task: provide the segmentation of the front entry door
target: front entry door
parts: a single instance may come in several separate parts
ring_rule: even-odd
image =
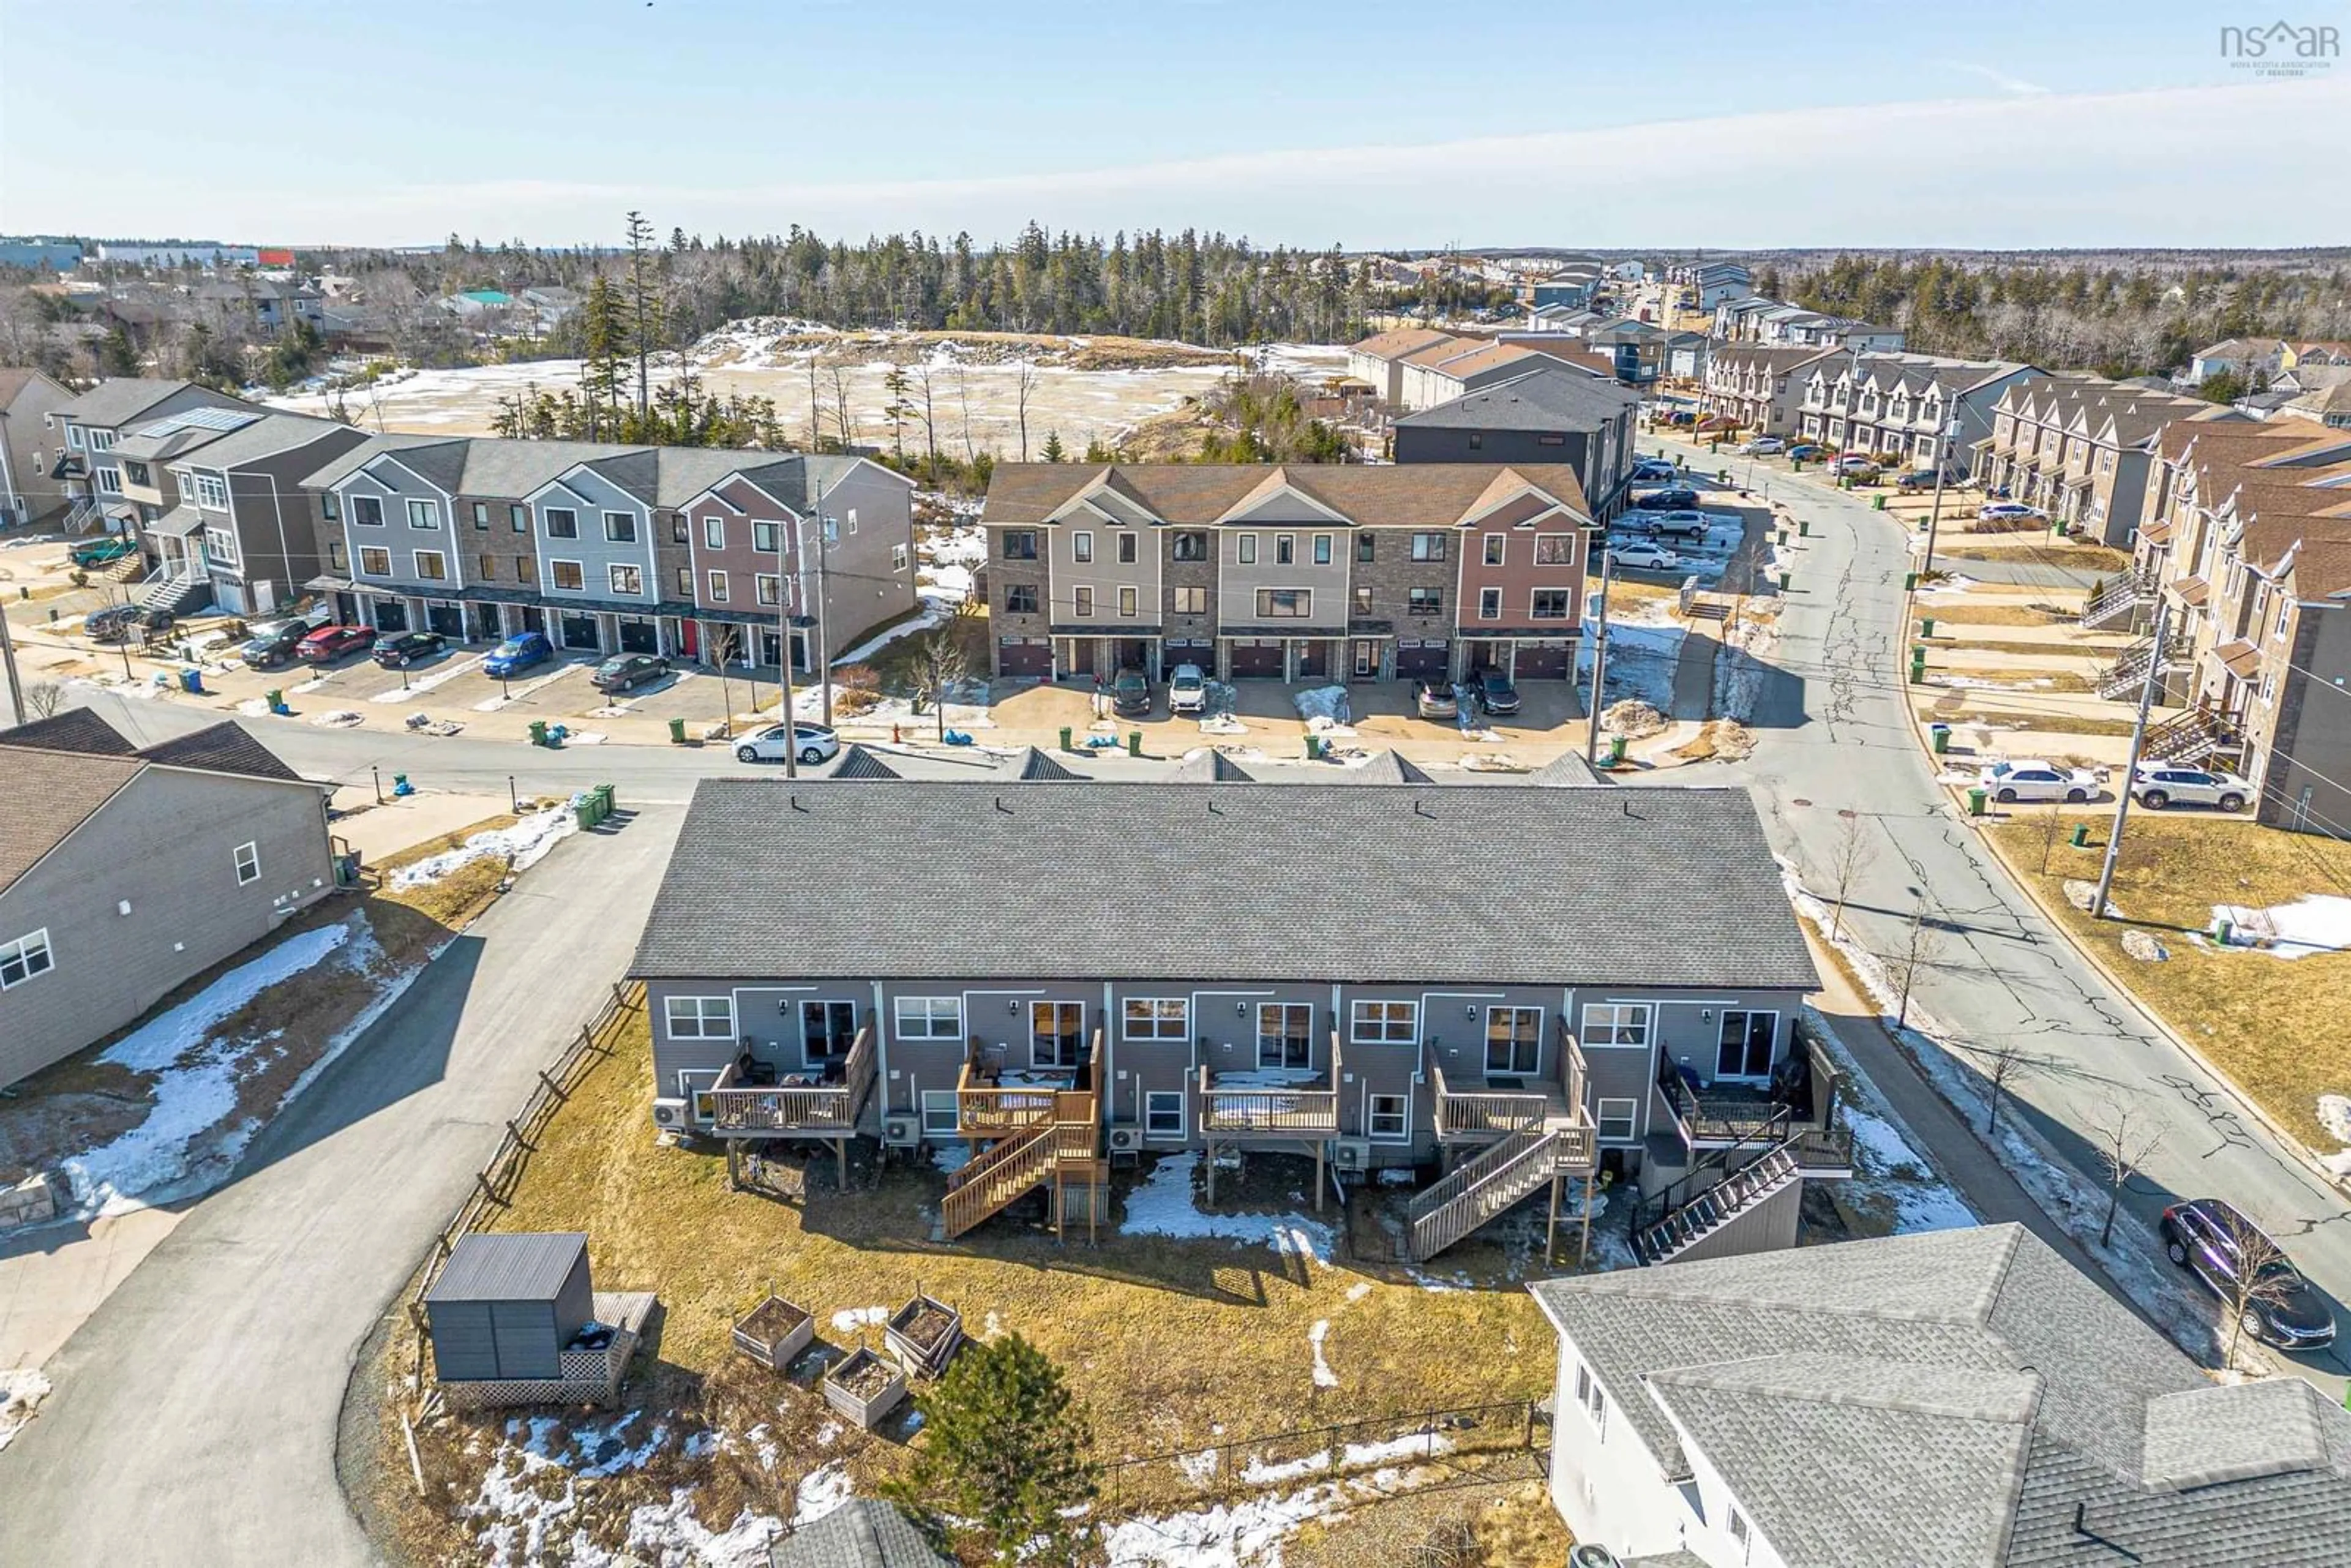
[[[829,1067],[837,1064],[849,1053],[857,1033],[855,1003],[844,1001],[810,1001],[801,1003],[804,1058],[810,1067]]]
[[[1485,1071],[1488,1076],[1533,1076],[1539,1070],[1542,1012],[1538,1008],[1490,1007],[1487,1010]]]
[[[1353,676],[1358,679],[1377,678],[1381,664],[1382,644],[1377,639],[1355,639],[1353,643],[1352,669]]]
[[[1082,1051],[1082,1006],[1076,1002],[1032,1002],[1031,1007],[1032,1065],[1039,1068],[1075,1069],[1081,1064]]]
[[[1726,1011],[1722,1014],[1716,1075],[1719,1078],[1765,1079],[1770,1075],[1778,1016],[1774,1011]]]

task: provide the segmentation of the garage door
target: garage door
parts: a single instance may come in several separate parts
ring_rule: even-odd
[[[410,627],[406,602],[402,600],[379,598],[373,601],[373,624],[379,631],[389,632],[405,631]]]
[[[1045,677],[1050,674],[1050,643],[1049,638],[999,637],[998,655],[998,672],[1004,675]]]
[[[1214,665],[1213,641],[1208,639],[1166,639],[1162,645],[1162,679],[1170,676],[1177,666],[1186,664],[1197,665],[1205,672],[1212,672]]]
[[[1441,677],[1447,674],[1448,648],[1447,641],[1442,639],[1399,639],[1396,655],[1396,673],[1400,678]]]
[[[618,634],[622,652],[653,654],[659,652],[657,630],[654,622],[651,619],[623,617],[619,621]]]
[[[1572,644],[1564,639],[1544,639],[1519,643],[1516,658],[1516,674],[1519,679],[1564,679],[1569,675],[1572,666]]]
[[[426,623],[428,629],[452,640],[463,641],[465,636],[463,611],[459,604],[441,601],[429,601],[425,607]]]
[[[1234,678],[1280,677],[1283,667],[1283,648],[1280,640],[1236,640],[1232,645],[1230,673]]]
[[[559,620],[559,629],[563,644],[569,650],[600,651],[601,646],[596,616],[590,615],[561,615]]]

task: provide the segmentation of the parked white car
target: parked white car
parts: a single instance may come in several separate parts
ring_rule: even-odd
[[[1761,436],[1748,441],[1738,449],[1742,455],[1767,455],[1782,454],[1787,446],[1783,439],[1774,436]]]
[[[1176,665],[1169,677],[1168,704],[1171,716],[1205,713],[1207,705],[1207,682],[1204,671],[1196,664],[1187,663]]]
[[[1653,543],[1637,542],[1610,549],[1610,558],[1615,566],[1641,570],[1678,570],[1682,563],[1677,554]]]
[[[777,724],[738,741],[735,750],[737,760],[747,763],[784,760],[788,750],[797,745],[797,760],[803,765],[815,765],[832,758],[841,748],[836,732],[823,726],[804,721],[792,727]]]
[[[2095,797],[2101,785],[2097,775],[2087,770],[2062,768],[2043,759],[2011,759],[1992,764],[1983,774],[1984,785],[1999,802],[2043,801],[2085,802]]]
[[[1979,510],[1979,520],[1997,520],[2024,518],[2040,518],[2045,515],[2037,508],[2015,501],[1995,501],[1985,504]]]
[[[2148,810],[2162,810],[2173,805],[2185,804],[2216,807],[2225,812],[2240,811],[2252,796],[2252,786],[2244,779],[2229,772],[2142,763],[2133,779],[2133,796]]]

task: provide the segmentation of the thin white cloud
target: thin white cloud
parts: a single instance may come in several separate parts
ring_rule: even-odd
[[[1978,63],[1957,60],[1942,60],[1938,63],[1946,68],[1978,77],[2007,93],[2021,96],[2036,96],[2048,94],[2052,91],[2050,88],[2018,78],[1991,67]]]
[[[2351,78],[2096,95],[2041,94],[1819,109],[1428,143],[1298,149],[1142,164],[919,181],[646,186],[544,176],[371,190],[325,181],[206,190],[179,173],[142,187],[131,168],[60,186],[54,214],[19,190],[16,226],[99,232],[216,232],[256,240],[427,243],[451,233],[555,245],[611,240],[627,208],[704,235],[779,232],[795,223],[830,235],[911,229],[1003,239],[1032,215],[1051,229],[1216,228],[1270,243],[1362,247],[1445,243],[1751,247],[1833,244],[2002,247],[2106,244],[2257,246],[2324,242],[2322,193],[2340,187],[2339,147],[2351,129]]]

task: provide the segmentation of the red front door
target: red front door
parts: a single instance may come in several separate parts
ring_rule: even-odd
[[[681,621],[681,649],[684,655],[689,658],[698,657],[698,622],[692,619]]]

